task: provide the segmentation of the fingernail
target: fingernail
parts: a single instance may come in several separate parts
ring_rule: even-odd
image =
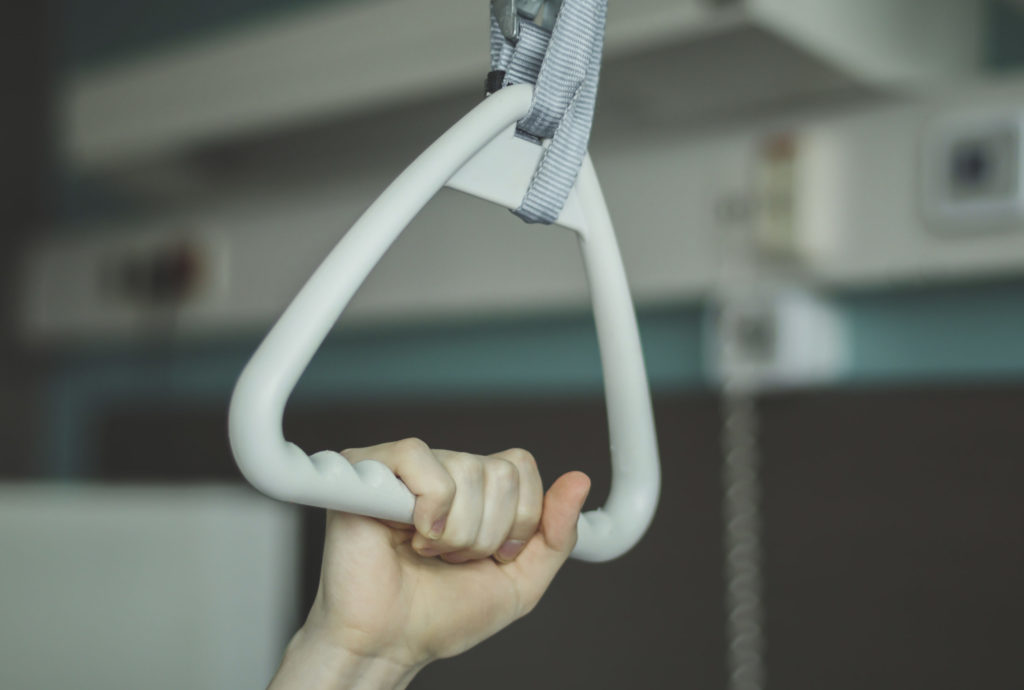
[[[501,561],[510,561],[515,559],[523,548],[524,546],[524,542],[519,540],[508,540],[498,550],[497,555]]]
[[[438,549],[431,547],[428,547],[420,549],[419,554],[424,557],[431,557],[435,556],[439,553]]]
[[[448,516],[444,516],[434,522],[427,536],[432,539],[437,539],[443,534]]]

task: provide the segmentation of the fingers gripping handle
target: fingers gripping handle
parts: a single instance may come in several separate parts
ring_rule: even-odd
[[[284,496],[277,489],[264,492],[286,500],[342,510],[412,525],[415,495],[383,464],[373,460],[365,460],[351,465],[345,457],[335,451],[321,451],[308,457],[296,446],[289,444],[295,452],[295,470],[302,471],[300,463],[313,467],[317,476],[312,477],[318,484],[321,501],[304,491],[305,500]],[[631,547],[642,534],[642,530],[630,543],[611,550],[611,540],[621,542],[631,534],[622,529],[616,530],[614,518],[602,510],[595,510],[581,515],[578,524],[578,543],[572,554],[575,558],[592,561],[610,560]]]
[[[246,478],[255,486],[268,495],[287,501],[340,510],[403,523],[412,524],[415,496],[386,466],[373,460],[365,460],[352,465],[338,452],[324,450],[307,457],[295,444],[287,444],[289,456],[287,462],[278,469],[293,478],[291,483],[270,478],[268,484],[252,465],[240,463]],[[611,560],[634,546],[646,529],[646,524],[627,515],[616,517],[600,509],[581,514],[578,524],[578,541],[572,555],[578,559],[597,562]]]
[[[235,459],[247,480],[266,494],[282,500],[411,523],[415,497],[385,466],[370,460],[352,465],[337,452],[323,451],[310,456],[284,438],[281,424],[287,399],[315,353],[362,282],[408,223],[465,163],[528,111],[532,98],[531,86],[504,88],[477,106],[422,154],[384,191],[323,261],[259,346],[236,384],[229,413],[229,435]],[[657,504],[660,476],[651,407],[635,318],[612,226],[590,158],[585,161],[576,186],[587,224],[579,238],[590,282],[601,351],[612,449],[612,488],[605,508],[581,515],[574,558],[599,562],[617,557],[633,546],[645,532]]]

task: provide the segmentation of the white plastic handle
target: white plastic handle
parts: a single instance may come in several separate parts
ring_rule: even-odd
[[[502,89],[484,100],[437,140],[385,190],[327,256],[261,343],[236,384],[229,412],[229,437],[236,460],[246,479],[264,493],[281,500],[411,523],[415,497],[383,464],[369,460],[352,465],[336,451],[322,451],[310,456],[283,437],[282,420],[287,400],[300,377],[360,285],[405,227],[445,184],[511,207],[518,204],[541,155],[541,147],[514,137],[514,124],[526,114],[532,99],[532,86],[520,85]],[[605,507],[580,516],[578,542],[572,556],[587,561],[606,561],[623,554],[639,541],[654,515],[660,491],[660,472],[652,410],[635,315],[614,232],[593,166],[588,155],[559,223],[578,231],[590,285],[604,374],[612,459],[612,487]]]

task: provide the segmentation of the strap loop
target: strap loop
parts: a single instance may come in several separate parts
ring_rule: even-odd
[[[518,124],[519,134],[537,139],[550,139],[521,205],[512,212],[527,222],[551,224],[556,221],[574,184],[587,150],[596,100],[608,0],[565,0],[550,33],[530,21],[521,21],[516,42],[507,39],[492,11],[491,20],[491,71],[505,71],[502,86],[526,83],[536,85],[531,109]]]

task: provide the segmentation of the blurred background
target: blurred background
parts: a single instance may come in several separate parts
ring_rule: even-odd
[[[634,552],[608,565],[570,563],[537,612],[464,656],[428,667],[413,687],[965,688],[1022,686],[1024,540],[1024,52],[1024,2],[1009,0],[612,0],[592,151],[612,212],[637,305],[656,411],[664,475],[663,497],[652,530]],[[0,684],[3,688],[244,688],[265,684],[311,600],[319,567],[323,512],[275,503],[245,485],[226,446],[226,408],[232,385],[260,338],[326,252],[402,167],[480,98],[487,65],[487,2],[397,0],[52,0],[9,7],[0,27],[4,97],[0,115]],[[534,451],[547,482],[568,469],[585,469],[596,482],[590,504],[601,505],[609,482],[601,375],[586,280],[571,232],[524,225],[503,209],[445,190],[415,220],[370,278],[303,378],[286,415],[287,435],[310,453],[417,436],[438,447],[486,453],[517,445]]]

